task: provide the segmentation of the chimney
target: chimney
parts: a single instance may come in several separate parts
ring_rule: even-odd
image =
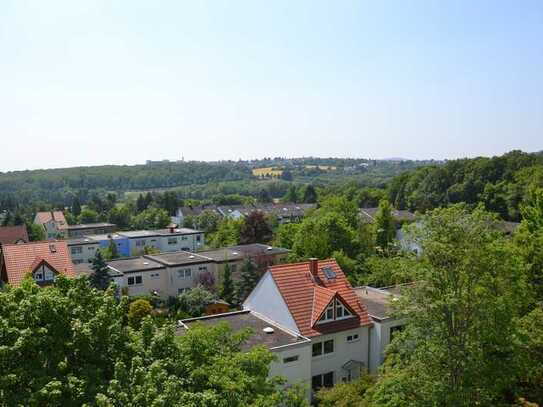
[[[318,259],[316,258],[309,258],[310,273],[311,273],[313,277],[317,277],[318,271]]]

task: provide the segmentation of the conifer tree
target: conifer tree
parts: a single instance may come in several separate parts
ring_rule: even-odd
[[[231,268],[229,264],[225,263],[224,269],[221,289],[220,294],[222,299],[230,304],[232,304],[234,300],[234,284],[232,279]]]
[[[98,250],[92,262],[92,267],[93,272],[90,278],[90,282],[92,286],[98,289],[103,290],[107,289],[111,280],[111,279],[108,273],[108,267],[100,250]]]

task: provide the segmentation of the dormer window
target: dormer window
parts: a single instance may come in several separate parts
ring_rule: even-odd
[[[336,299],[330,303],[327,307],[325,311],[319,320],[318,323],[328,322],[336,320],[340,320],[354,316],[341,301]]]

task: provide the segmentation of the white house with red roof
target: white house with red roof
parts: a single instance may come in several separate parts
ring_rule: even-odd
[[[23,280],[25,276],[30,274],[39,285],[47,285],[52,283],[59,274],[69,277],[75,277],[75,273],[67,245],[65,241],[51,241],[47,242],[40,242],[4,245],[0,265],[2,283],[18,286]]]
[[[311,339],[311,349],[307,356],[310,364],[310,377],[303,378],[303,382],[308,382],[314,390],[324,386],[329,387],[336,383],[350,380],[359,376],[361,372],[369,366],[369,332],[372,322],[365,307],[360,301],[344,274],[335,260],[323,260],[311,259],[309,262],[272,266],[262,278],[244,303],[243,308],[256,312],[298,334]]]
[[[271,266],[243,304],[243,310],[269,322],[271,328],[269,335],[274,336],[278,331],[287,332],[299,338],[296,344],[268,347],[277,356],[277,360],[271,365],[270,376],[284,376],[290,384],[300,383],[307,386],[309,396],[313,390],[356,378],[369,367],[370,356],[369,333],[373,321],[335,260],[322,260],[312,259],[308,262]],[[211,322],[216,323],[239,318],[233,312],[214,316]],[[195,323],[197,319],[192,319],[189,323]],[[211,323],[209,319],[201,322]]]

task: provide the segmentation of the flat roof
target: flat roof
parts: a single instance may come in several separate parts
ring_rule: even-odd
[[[133,257],[131,258],[124,258],[112,260],[107,262],[108,266],[114,270],[124,273],[136,272],[141,271],[146,271],[165,268],[164,265],[145,257]]]
[[[308,339],[300,335],[296,335],[269,322],[257,314],[248,310],[239,311],[197,318],[188,319],[180,321],[182,325],[177,331],[177,335],[182,335],[186,333],[186,329],[189,329],[196,324],[201,324],[211,326],[221,323],[227,323],[234,332],[244,328],[250,328],[253,332],[250,338],[242,344],[242,350],[248,350],[258,345],[262,345],[270,349],[282,346],[308,342]],[[264,332],[264,328],[272,328],[274,332],[270,333]]]
[[[116,233],[120,235],[129,238],[136,238],[153,237],[157,237],[161,235],[155,232],[156,231],[143,230],[139,230],[137,231],[120,231]]]
[[[103,223],[77,224],[79,225],[69,225],[68,224],[67,229],[89,229],[105,227],[116,227],[116,225],[111,223],[101,222]]]
[[[98,234],[86,235],[85,237],[99,241],[108,240],[112,239],[115,240],[126,238],[118,233],[114,232],[116,233],[102,234]]]
[[[99,242],[89,236],[83,236],[85,237],[67,239],[67,242],[68,246],[78,245],[82,245],[99,244]]]
[[[168,228],[164,228],[166,229],[160,229],[151,231],[162,235],[181,235],[194,234],[198,234],[203,233],[202,231],[194,229],[188,228],[174,228],[173,230],[173,234],[172,231]]]
[[[239,250],[228,248],[221,248],[221,249],[202,251],[197,253],[198,255],[203,256],[213,261],[220,262],[228,260],[228,261],[242,259],[247,255]]]
[[[185,251],[177,251],[175,252],[169,252],[153,255],[146,255],[145,257],[163,265],[171,266],[210,262],[211,260],[210,258],[203,256],[199,254]]]
[[[380,320],[391,318],[391,311],[390,302],[395,297],[392,293],[385,290],[367,286],[360,287],[355,287],[354,290],[360,301],[367,309],[370,316]]]

